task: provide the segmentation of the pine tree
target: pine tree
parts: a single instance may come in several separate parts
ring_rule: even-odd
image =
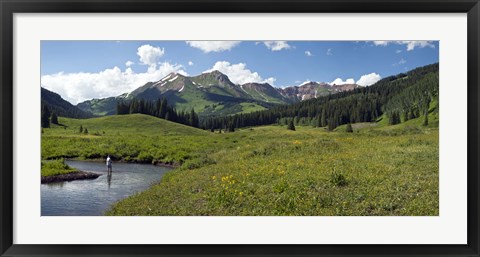
[[[424,123],[423,121],[423,126],[428,126],[428,107],[425,112]]]
[[[428,119],[429,107],[431,99],[427,96],[426,98],[425,109],[425,116],[423,124],[423,126],[428,126]]]
[[[52,112],[51,117],[51,123],[53,124],[57,124],[58,126],[58,118],[55,112]]]
[[[409,118],[410,120],[416,118],[415,115],[413,108],[412,110],[410,110]]]
[[[86,127],[84,130],[84,134],[88,134],[88,129]]]
[[[296,130],[295,127],[293,119],[291,119],[288,125],[287,129],[290,130],[295,131]]]
[[[325,127],[327,124],[326,117],[326,113],[325,109],[323,109],[321,117],[321,122],[320,120],[321,126],[321,127]]]
[[[231,123],[233,122],[229,123],[228,127],[228,131],[231,132],[235,132],[235,127],[233,123]]]
[[[351,133],[353,132],[353,129],[351,124],[349,122],[346,126],[346,132]]]
[[[389,118],[389,124],[391,125],[395,125],[401,123],[400,116],[398,112],[396,111],[392,111],[394,112],[390,113]]]
[[[81,125],[80,124],[79,133],[82,133],[83,131],[83,126]]]
[[[409,112],[407,108],[405,111],[404,109],[404,121],[408,121],[409,119]]]
[[[335,125],[332,119],[331,118],[328,122],[328,125],[327,126],[329,131],[333,131],[335,129]]]
[[[48,106],[47,105],[43,105],[42,109],[41,120],[41,127],[44,128],[49,128],[50,126],[50,111]]]

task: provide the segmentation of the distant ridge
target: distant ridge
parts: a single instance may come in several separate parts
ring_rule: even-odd
[[[135,98],[153,101],[163,97],[178,110],[183,110],[187,111],[193,108],[201,116],[218,116],[264,110],[280,104],[288,104],[327,95],[352,90],[361,86],[355,84],[339,85],[332,85],[322,82],[309,82],[301,85],[284,88],[277,88],[267,83],[258,83],[254,82],[241,84],[236,84],[231,81],[228,76],[217,70],[190,77],[177,73],[171,73],[156,82],[149,82],[127,94],[101,99],[94,99],[79,103],[76,107],[97,115],[111,115],[116,113],[116,102],[121,101],[127,101]]]
[[[58,94],[41,87],[41,105],[48,105],[50,111],[55,113],[59,116],[73,118],[91,118],[95,116],[93,114],[82,110],[71,104],[65,100]]]

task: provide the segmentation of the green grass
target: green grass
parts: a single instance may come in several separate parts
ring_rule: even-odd
[[[66,164],[65,165],[64,159],[58,159],[56,160],[42,161],[41,166],[41,175],[42,177],[66,174],[78,171],[77,169],[71,167]]]
[[[70,158],[89,159],[104,158],[109,155],[116,159],[122,159],[129,161],[149,162],[158,161],[171,164],[179,164],[198,155],[202,155],[203,150],[201,146],[203,139],[209,132],[201,130],[149,116],[138,114],[131,115],[109,116],[99,118],[87,119],[75,119],[59,118],[59,123],[66,126],[53,126],[49,129],[43,129],[42,140],[42,159]],[[88,129],[89,134],[79,133],[80,126]]]
[[[144,115],[126,115],[84,120],[60,119],[61,123],[67,125],[67,130],[60,127],[45,129],[42,135],[42,159],[50,159],[65,156],[80,158],[97,158],[109,154],[119,158],[150,162],[159,161],[182,165],[166,174],[158,184],[152,185],[150,189],[122,200],[112,206],[106,215],[312,215],[316,216],[369,215],[439,215],[438,183],[439,167],[438,128],[418,126],[413,119],[412,124],[391,126],[361,126],[353,133],[347,133],[342,130],[330,133],[323,128],[313,128],[309,126],[296,126],[296,131],[288,131],[285,126],[269,126],[241,129],[234,133],[218,134],[195,129]],[[99,135],[78,134],[75,129],[81,124],[92,132],[99,131]]]
[[[241,103],[242,112],[239,113],[246,113],[258,111],[266,110],[266,108],[255,103]]]

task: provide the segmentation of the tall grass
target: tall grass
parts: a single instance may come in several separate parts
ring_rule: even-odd
[[[46,161],[42,161],[41,164],[41,175],[42,177],[66,174],[78,171],[78,170],[66,164],[63,158],[59,159]]]

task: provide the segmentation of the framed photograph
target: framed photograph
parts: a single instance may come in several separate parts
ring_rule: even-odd
[[[461,1],[296,1],[118,1],[1,1],[1,160],[1,256],[279,256],[479,256],[478,101],[479,0]]]

